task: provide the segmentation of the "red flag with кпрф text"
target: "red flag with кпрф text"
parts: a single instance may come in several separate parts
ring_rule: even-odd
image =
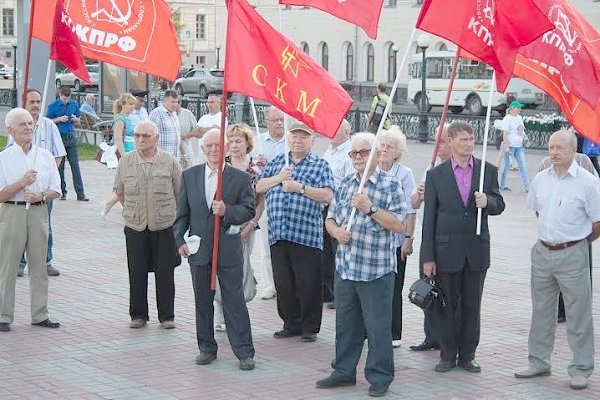
[[[68,14],[67,23],[80,40],[82,51],[85,57],[105,62],[125,68],[148,73],[173,81],[176,79],[181,63],[181,53],[174,28],[170,18],[171,12],[168,4],[163,0],[145,0],[141,1],[123,0],[65,0],[65,8]],[[52,27],[48,22],[55,14],[56,0],[33,0],[34,18],[32,25],[32,36],[50,44],[52,40]]]
[[[383,4],[383,0],[279,0],[279,4],[302,6],[307,6],[316,8],[331,14],[339,18],[354,24],[362,28],[369,37],[377,39],[377,30]]]
[[[511,77],[518,48],[530,43],[554,27],[533,0],[522,0],[517,2],[513,0],[425,0],[416,24],[417,28],[447,39],[471,53],[491,66],[496,71],[497,87],[499,92],[504,92]]]
[[[306,54],[297,48],[291,41],[273,28],[244,0],[228,0],[228,21],[224,84],[226,91],[240,93],[267,101],[289,115],[303,122],[317,132],[328,137],[333,137],[352,104],[352,100],[348,94],[330,74]]]
[[[74,33],[66,22],[69,18],[65,10],[63,0],[57,0],[53,28],[53,35],[50,50],[50,59],[58,60],[73,72],[73,74],[86,83],[91,84],[89,74],[86,67],[79,40],[76,34]]]

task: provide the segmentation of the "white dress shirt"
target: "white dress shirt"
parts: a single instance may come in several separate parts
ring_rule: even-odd
[[[532,180],[527,200],[527,207],[538,213],[538,236],[542,241],[552,244],[557,244],[581,240],[587,237],[592,231],[592,223],[600,221],[600,180],[581,167],[574,160],[563,178],[558,177],[553,166],[538,173]]]

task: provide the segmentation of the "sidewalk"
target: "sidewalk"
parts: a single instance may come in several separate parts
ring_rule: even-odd
[[[74,191],[70,189],[67,201],[55,201],[53,216],[55,266],[62,272],[60,277],[50,278],[50,316],[61,323],[61,329],[51,330],[30,326],[28,275],[17,280],[17,303],[12,333],[0,333],[0,400],[41,399],[267,399],[271,400],[316,399],[331,400],[366,399],[368,387],[363,374],[365,350],[359,368],[356,387],[327,390],[315,390],[315,381],[328,376],[334,352],[335,311],[324,308],[322,329],[315,343],[301,343],[298,339],[274,339],[271,334],[282,327],[274,301],[256,299],[249,304],[256,355],[256,370],[248,372],[239,370],[224,333],[215,335],[220,347],[217,360],[209,366],[196,366],[194,361],[198,351],[195,338],[193,293],[187,262],[176,269],[176,330],[166,331],[158,328],[152,274],[149,283],[150,322],[143,330],[128,329],[128,281],[124,240],[119,205],[103,221],[100,216],[101,202],[110,196],[114,172],[93,161],[82,162],[82,173],[90,203],[76,202]],[[509,182],[512,192],[505,193],[506,210],[502,216],[490,218],[492,245],[492,266],[488,273],[483,299],[481,339],[477,358],[483,369],[482,374],[469,374],[459,369],[443,374],[432,371],[439,357],[436,352],[413,353],[407,348],[423,339],[421,311],[405,299],[403,347],[395,350],[396,377],[387,395],[387,399],[600,399],[600,375],[593,375],[586,390],[574,391],[569,388],[566,368],[571,356],[567,343],[565,323],[558,325],[552,376],[530,380],[515,380],[513,372],[527,366],[527,340],[531,310],[529,282],[529,251],[536,238],[536,221],[532,213],[526,210],[518,172],[510,171]],[[415,179],[419,182],[434,146],[409,142],[409,151],[403,161],[414,170]],[[420,232],[416,232],[415,253],[408,260],[405,294],[416,278]],[[527,160],[531,177],[545,153],[528,151]],[[595,305],[596,341],[600,343],[600,314],[596,295]],[[490,150],[487,157],[495,163],[497,151]],[[259,261],[260,247],[257,242],[254,263]],[[599,251],[596,245],[594,265],[599,265]]]

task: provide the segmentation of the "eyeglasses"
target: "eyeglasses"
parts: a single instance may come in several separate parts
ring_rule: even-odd
[[[138,133],[134,133],[134,135],[133,135],[135,139],[141,139],[139,138],[147,139],[152,137],[155,135],[150,134]]]
[[[357,158],[355,157],[360,154],[360,155],[362,158],[366,158],[370,153],[371,149],[364,149],[360,150],[354,150],[349,152],[348,154],[351,159]]]

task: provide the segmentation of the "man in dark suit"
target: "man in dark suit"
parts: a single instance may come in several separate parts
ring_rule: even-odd
[[[482,293],[486,272],[490,264],[490,239],[487,219],[488,215],[499,215],[506,208],[497,183],[497,169],[487,162],[485,168],[483,192],[477,192],[482,161],[473,157],[474,139],[473,128],[467,122],[457,121],[449,125],[448,130],[451,158],[428,172],[426,179],[423,230],[421,253],[424,274],[429,277],[436,276],[436,284],[444,292],[446,307],[438,306],[441,342],[440,362],[434,367],[437,372],[445,372],[454,368],[457,364],[469,372],[480,372],[481,368],[475,360],[475,352],[480,338],[480,310]],[[478,208],[482,209],[481,234],[476,234]],[[460,299],[461,319],[455,318]]]
[[[221,224],[217,272],[222,295],[224,316],[229,340],[234,353],[239,360],[239,369],[250,370],[254,368],[254,350],[248,312],[244,298],[242,282],[243,276],[243,257],[239,226],[253,218],[255,214],[255,198],[250,176],[246,173],[227,166],[223,169],[223,188],[221,201],[214,200],[217,183],[217,172],[219,167],[220,133],[219,129],[212,129],[205,133],[202,148],[207,160],[206,164],[195,166],[183,172],[182,184],[174,230],[177,245],[182,256],[189,257],[189,261],[195,297],[196,321],[197,338],[200,354],[196,359],[196,365],[206,365],[215,360],[217,355],[217,344],[214,337],[213,324],[214,324],[213,307],[214,291],[210,290],[210,279],[212,259],[213,233],[215,218],[222,218]],[[196,235],[201,238],[200,249],[192,255],[183,235],[189,229],[189,236]]]

